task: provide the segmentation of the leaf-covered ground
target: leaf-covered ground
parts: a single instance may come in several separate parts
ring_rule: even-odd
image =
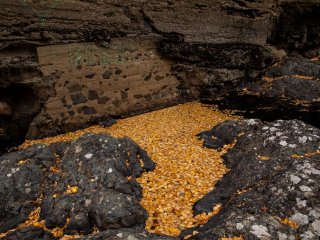
[[[226,120],[239,118],[227,112],[221,112],[213,108],[196,102],[192,102],[120,120],[114,125],[108,128],[103,128],[99,126],[93,126],[84,130],[69,133],[50,138],[25,143],[22,148],[37,143],[50,143],[73,140],[88,132],[101,133],[109,133],[116,137],[128,136],[145,149],[157,166],[155,170],[144,174],[138,180],[143,188],[143,198],[141,203],[150,215],[146,224],[146,229],[150,232],[176,236],[180,234],[181,230],[203,224],[213,215],[219,211],[219,205],[215,207],[211,213],[198,215],[194,218],[192,207],[195,202],[211,191],[215,183],[229,170],[223,165],[221,157],[227,149],[219,152],[211,149],[203,148],[203,142],[198,139],[196,135],[200,132],[209,129]]]

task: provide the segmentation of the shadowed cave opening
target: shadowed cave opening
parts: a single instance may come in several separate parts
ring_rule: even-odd
[[[320,124],[319,120],[320,116],[319,107],[313,106],[308,107],[308,109],[302,109],[298,106],[290,105],[290,108],[287,103],[282,103],[273,98],[264,97],[260,96],[253,96],[239,95],[236,93],[233,94],[229,94],[221,100],[222,99],[212,100],[202,100],[203,103],[210,104],[218,105],[219,109],[224,110],[233,110],[236,115],[240,115],[246,118],[252,118],[259,119],[263,121],[270,122],[281,119],[282,120],[292,120],[296,119],[301,120],[308,124],[312,125],[320,129]]]
[[[33,119],[40,110],[39,96],[32,87],[25,84],[19,83],[14,83],[5,88],[0,88],[0,143],[1,147],[0,151],[8,150],[8,148],[21,144],[25,140],[25,136],[28,130],[29,126]]]

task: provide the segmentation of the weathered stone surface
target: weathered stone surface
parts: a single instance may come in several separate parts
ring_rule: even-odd
[[[125,240],[129,239],[136,240],[174,240],[179,238],[176,238],[162,235],[150,234],[145,231],[137,231],[133,229],[121,229],[119,230],[110,230],[104,231],[98,234],[81,238],[78,238],[78,240]]]
[[[116,139],[108,135],[100,134],[88,134],[72,142],[58,143],[48,146],[38,145],[16,152],[3,155],[0,159],[1,166],[0,185],[0,234],[15,228],[20,224],[26,221],[29,215],[35,208],[40,207],[40,220],[44,220],[47,228],[65,227],[64,232],[69,234],[80,233],[87,234],[93,231],[94,226],[101,230],[127,228],[143,228],[148,213],[141,207],[139,200],[142,196],[142,189],[135,179],[145,171],[153,170],[155,166],[144,150],[128,138]],[[43,235],[50,239],[42,230],[28,228],[14,231],[5,237],[9,239],[17,239],[25,231],[27,236]]]
[[[213,100],[213,103],[217,103],[223,108],[240,110],[239,114],[243,114],[246,117],[257,117],[263,120],[270,121],[278,119],[299,119],[320,128],[318,119],[320,115],[320,63],[318,58],[313,58],[309,59],[305,58],[298,54],[294,54],[283,59],[283,60],[266,69],[264,76],[257,76],[256,81],[249,83],[245,83],[238,85],[230,92],[220,96],[220,98]],[[207,99],[212,99],[215,88],[206,88],[206,94],[201,95]]]
[[[227,166],[231,169],[217,184],[215,189],[195,204],[195,214],[204,211],[210,211],[215,204],[222,203],[224,207],[219,214],[210,219],[208,223],[197,229],[200,233],[190,239],[218,239],[224,236],[230,237],[242,236],[246,239],[293,239],[297,236],[302,239],[316,239],[320,236],[316,227],[320,219],[319,198],[319,189],[318,182],[320,178],[320,130],[297,120],[287,121],[281,120],[269,123],[263,123],[258,120],[251,119],[240,121],[228,121],[207,132],[203,132],[200,136],[204,138],[206,146],[217,148],[236,140],[234,147],[223,157]]]
[[[269,69],[266,73],[261,84],[254,85],[250,88],[248,90],[261,96],[267,98],[272,98],[278,102],[286,102],[286,106],[294,105],[302,110],[308,110],[308,106],[311,112],[312,111],[320,113],[320,62],[312,60],[306,59],[300,56],[287,57],[281,62]]]
[[[56,238],[50,233],[42,229],[34,227],[26,227],[28,228],[24,228],[16,230],[4,237],[0,239],[5,240],[29,240],[33,239],[50,240],[55,240],[59,238]]]
[[[64,174],[63,177],[59,176],[50,176],[53,184],[56,180],[59,184],[53,189],[46,189],[45,197],[42,204],[41,217],[45,219],[47,227],[63,226],[66,222],[66,218],[70,217],[71,219],[66,231],[71,232],[88,232],[92,227],[89,220],[89,217],[99,229],[130,227],[137,225],[143,225],[147,215],[146,211],[142,208],[137,200],[141,198],[141,188],[134,178],[140,175],[143,170],[152,170],[154,165],[143,150],[139,149],[130,139],[115,140],[111,137],[102,135],[88,135],[72,143],[62,156],[61,170]],[[76,186],[78,190],[76,194],[66,195],[64,194],[68,186]],[[139,155],[144,162],[144,167],[141,167],[138,157]],[[126,178],[132,176],[131,181]],[[55,193],[58,197],[52,197]]]
[[[45,171],[55,164],[55,157],[49,149],[39,145],[27,149],[17,152],[10,153],[1,157],[0,160],[0,208],[0,233],[5,232],[15,227],[25,221],[28,217],[29,213],[33,210],[35,201],[41,196],[41,186],[44,176]],[[28,164],[23,164],[25,160]]]

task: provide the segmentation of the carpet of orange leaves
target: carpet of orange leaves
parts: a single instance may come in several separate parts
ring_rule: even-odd
[[[221,210],[219,205],[214,207],[211,213],[204,213],[194,217],[192,207],[195,202],[212,190],[215,184],[228,170],[223,164],[222,155],[227,151],[228,145],[220,152],[202,147],[203,143],[196,136],[199,132],[210,129],[225,120],[240,119],[229,112],[221,112],[214,108],[196,102],[192,102],[120,120],[110,128],[103,128],[99,126],[93,126],[86,129],[61,135],[55,137],[24,143],[23,147],[38,143],[48,144],[53,142],[74,140],[86,133],[108,133],[115,137],[121,137],[128,136],[145,149],[157,166],[154,171],[143,174],[137,181],[143,186],[143,198],[141,203],[148,212],[149,217],[146,223],[146,228],[149,232],[177,236],[182,230],[206,223],[208,219]]]

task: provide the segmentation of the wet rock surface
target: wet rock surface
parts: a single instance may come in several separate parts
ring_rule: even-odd
[[[272,121],[278,119],[300,119],[316,127],[320,127],[318,119],[320,115],[320,63],[317,58],[308,59],[300,55],[292,55],[285,58],[281,61],[268,68],[261,79],[251,83],[243,85],[231,94],[224,95],[218,100],[212,102],[219,104],[221,108],[236,109],[242,111],[242,114],[247,117],[256,117],[268,121]]]
[[[104,231],[98,234],[81,238],[76,238],[79,240],[122,240],[122,239],[126,240],[130,239],[141,240],[173,240],[178,239],[173,237],[161,235],[151,234],[144,231],[137,232],[136,230],[132,229],[122,229],[120,230],[110,230]]]
[[[288,106],[290,105],[294,105],[302,110],[308,110],[308,109],[319,112],[320,102],[320,62],[315,60],[306,59],[298,55],[299,56],[287,57],[281,62],[270,68],[266,73],[260,86],[253,86],[252,88],[254,92],[265,98],[272,98],[278,102],[286,102]],[[248,91],[250,91],[249,87]]]
[[[144,151],[138,145],[128,138],[117,139],[105,134],[88,134],[74,141],[56,144],[50,146],[38,145],[19,151],[6,154],[1,157],[0,197],[0,234],[16,228],[20,224],[25,223],[32,211],[39,207],[39,218],[33,222],[44,223],[43,228],[52,229],[62,228],[63,234],[89,234],[96,228],[101,231],[108,229],[115,229],[136,227],[136,229],[143,228],[148,214],[141,206],[139,202],[142,196],[142,189],[135,179],[145,171],[153,170],[155,165]],[[38,228],[32,228],[32,223],[6,235],[4,239],[18,239],[24,234],[24,240],[39,236],[44,239],[52,239],[50,234]]]
[[[211,130],[200,134],[204,140],[207,147],[218,148],[228,143],[236,141],[234,147],[223,156],[226,164],[231,170],[218,182],[213,191],[208,194],[194,205],[195,213],[210,211],[215,204],[222,203],[223,207],[220,213],[215,216],[204,226],[197,229],[200,233],[190,239],[218,239],[224,236],[231,237],[242,236],[246,239],[297,239],[319,239],[319,220],[320,216],[319,201],[320,158],[320,130],[297,120],[285,121],[280,120],[268,123],[264,123],[259,120],[250,119],[239,121],[228,121],[219,125]]]
[[[18,240],[16,239],[23,240],[37,239],[46,240],[54,240],[59,239],[55,237],[50,233],[42,229],[34,227],[27,227],[15,231],[0,239],[5,240]]]
[[[4,155],[0,158],[1,165],[0,168],[1,173],[0,180],[1,217],[0,232],[3,233],[13,228],[27,220],[29,213],[34,209],[36,200],[40,197],[42,189],[42,183],[45,177],[45,171],[48,171],[50,167],[55,166],[55,156],[48,148],[44,148],[41,146],[36,146],[17,152]],[[27,160],[28,164],[24,164]]]

